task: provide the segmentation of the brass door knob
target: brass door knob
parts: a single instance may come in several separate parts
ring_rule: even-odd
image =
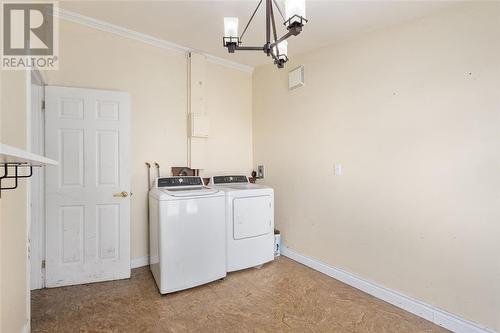
[[[112,196],[117,197],[126,197],[128,196],[128,192],[124,191],[118,193],[116,193]]]

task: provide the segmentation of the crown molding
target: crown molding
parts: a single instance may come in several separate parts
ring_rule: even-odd
[[[235,62],[230,61],[226,59],[209,54],[202,52],[194,50],[192,51],[203,54],[206,57],[207,61],[224,66],[230,68],[239,70],[245,72],[249,73],[253,73],[254,67],[247,65],[242,64]]]
[[[253,72],[254,67],[227,60],[204,52],[177,44],[158,38],[129,29],[100,20],[76,13],[71,11],[56,7],[54,10],[54,16],[68,21],[120,36],[145,43],[152,46],[177,52],[182,54],[186,54],[191,52],[200,53],[206,57],[207,61],[241,71],[251,73]]]

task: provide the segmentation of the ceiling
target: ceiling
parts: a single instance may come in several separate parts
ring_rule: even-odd
[[[223,16],[239,16],[239,28],[240,34],[257,5],[259,0],[237,1],[209,1],[59,1],[60,7],[90,17],[117,25],[236,62],[252,66],[266,64],[272,62],[263,53],[244,51],[228,54],[226,49],[222,47],[223,23]],[[306,15],[309,21],[301,35],[290,38],[288,48],[290,56],[342,41],[354,35],[396,24],[428,15],[452,3],[445,1],[308,1],[306,3]],[[263,46],[265,39],[265,6],[262,5],[243,39],[244,45]],[[279,14],[275,11],[278,26],[282,33],[286,30],[283,26]],[[278,2],[283,9],[283,0]]]

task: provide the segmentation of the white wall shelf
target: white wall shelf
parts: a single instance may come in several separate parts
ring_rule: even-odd
[[[33,154],[24,150],[0,143],[0,165],[7,164],[21,163],[25,164],[41,166],[46,165],[58,165],[60,162],[45,157],[40,155]]]
[[[2,190],[12,190],[18,188],[19,179],[24,178],[30,178],[33,174],[33,167],[39,167],[49,165],[59,165],[57,161],[38,155],[28,152],[24,150],[0,143],[0,167],[2,165],[3,173],[0,177],[0,198]],[[2,181],[7,181],[9,186],[2,185]]]

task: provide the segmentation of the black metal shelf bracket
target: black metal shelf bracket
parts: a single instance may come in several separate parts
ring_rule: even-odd
[[[30,178],[33,174],[33,169],[34,165],[29,164],[25,163],[2,163],[0,165],[4,171],[2,176],[0,176],[0,199],[2,190],[10,190],[18,188],[18,180],[21,178]],[[14,184],[10,186],[2,186],[2,181],[7,179],[14,179]],[[29,167],[29,172],[24,174],[20,173],[20,169],[25,169]],[[13,168],[13,174],[10,172]]]

